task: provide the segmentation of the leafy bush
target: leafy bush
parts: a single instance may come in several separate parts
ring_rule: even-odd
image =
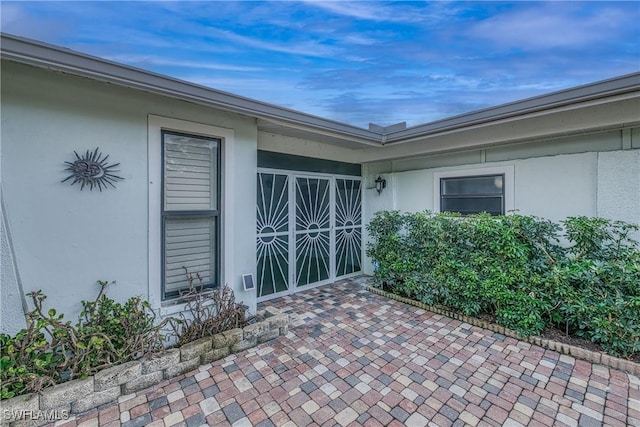
[[[557,279],[566,297],[559,307],[568,329],[578,336],[595,342],[613,354],[627,355],[640,352],[640,251],[638,242],[629,237],[630,233],[638,230],[638,226],[618,221],[610,221],[599,218],[573,217],[563,222],[567,237],[573,244],[567,251],[567,257],[556,271]]]
[[[428,212],[404,214],[393,212],[378,212],[367,226],[370,237],[367,253],[377,264],[375,275],[382,286],[391,291],[433,305],[440,305],[472,316],[489,315],[495,317],[496,321],[525,335],[540,334],[547,327],[560,327],[579,337],[590,339],[612,354],[626,356],[640,351],[640,253],[637,242],[629,236],[639,228],[631,224],[599,218],[571,217],[558,224],[532,216],[514,215],[496,217],[485,214],[464,217],[449,213],[435,214]],[[569,243],[566,248],[559,244],[561,237]]]
[[[100,288],[95,300],[81,302],[83,308],[75,325],[68,321],[54,309],[44,310],[46,296],[40,290],[29,293],[35,309],[27,314],[27,327],[12,337],[6,334],[0,334],[0,400],[27,393],[40,391],[45,387],[73,379],[85,377],[110,366],[141,358],[164,348],[164,342],[170,337],[164,332],[169,325],[177,337],[179,345],[237,327],[243,327],[253,319],[247,317],[247,307],[236,302],[233,292],[226,284],[222,289],[204,292],[201,279],[186,272],[191,288],[181,297],[187,301],[184,312],[160,322],[150,304],[139,296],[131,297],[123,304],[107,297],[105,293],[109,285],[108,281],[97,281]],[[194,282],[198,278],[199,285]]]
[[[147,302],[138,297],[133,297],[121,304],[103,295],[109,282],[99,281],[100,290],[95,301],[81,301],[84,309],[77,323],[73,325],[54,309],[44,310],[43,305],[46,297],[40,290],[29,293],[35,308],[27,314],[27,328],[20,331],[13,337],[0,333],[0,361],[1,399],[9,398],[20,394],[39,391],[44,387],[72,379],[85,377],[112,365],[136,359],[162,348],[161,324],[156,325],[155,314]]]
[[[0,381],[1,385],[0,398],[4,399],[32,391],[40,390],[46,386],[55,384],[54,374],[56,369],[63,361],[62,355],[52,352],[50,345],[45,336],[41,331],[44,325],[40,322],[32,322],[27,329],[21,331],[14,337],[4,334],[0,334]]]
[[[105,345],[101,346],[102,352],[93,352],[89,357],[96,363],[91,365],[100,368],[99,364],[110,365],[134,360],[162,349],[164,340],[161,330],[163,323],[158,324],[156,314],[148,302],[137,296],[131,297],[123,305],[107,297],[104,293],[108,285],[107,281],[98,281],[100,291],[97,298],[93,301],[82,301],[83,309],[76,327],[82,336],[93,337],[106,337]]]

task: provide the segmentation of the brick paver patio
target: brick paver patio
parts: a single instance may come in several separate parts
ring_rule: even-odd
[[[640,379],[636,376],[600,365],[592,364],[369,293],[365,288],[366,278],[358,278],[267,302],[292,315],[294,320],[287,335],[244,352],[204,366],[197,371],[164,382],[150,390],[122,397],[118,403],[74,418],[59,425],[188,426],[338,426],[502,426],[640,426]]]

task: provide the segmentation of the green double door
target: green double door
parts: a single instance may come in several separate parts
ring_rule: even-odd
[[[362,232],[361,211],[362,191],[360,178],[319,174],[305,174],[283,171],[260,169],[257,178],[258,191],[257,210],[257,293],[258,301],[292,293],[300,289],[331,283],[337,279],[357,274],[361,271],[362,249]]]

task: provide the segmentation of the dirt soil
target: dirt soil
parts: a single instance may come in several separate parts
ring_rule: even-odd
[[[586,349],[596,352],[603,352],[601,348],[597,345],[588,340],[571,336],[567,337],[564,331],[559,330],[554,328],[547,328],[540,337],[547,339],[572,345]],[[636,353],[632,355],[627,359],[640,364],[640,353]]]
[[[606,353],[596,344],[586,339],[579,338],[574,336],[566,335],[565,331],[554,328],[546,328],[541,335],[542,338],[571,345],[592,351]],[[486,315],[482,315],[477,318],[493,323],[497,323],[494,316]],[[640,364],[640,352],[634,354],[626,359],[630,360]],[[382,290],[391,293],[395,293],[393,288],[383,284]]]
[[[586,349],[591,351],[605,353],[598,345],[586,339],[568,335],[567,337],[566,332],[556,328],[546,328],[540,336],[540,337],[545,339],[563,343]],[[627,359],[639,363],[640,363],[640,353],[636,353]],[[481,319],[489,322],[496,323],[495,318],[491,316],[486,315],[484,316],[480,316]]]

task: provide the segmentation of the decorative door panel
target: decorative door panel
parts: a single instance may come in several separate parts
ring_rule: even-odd
[[[285,293],[289,290],[290,279],[289,268],[289,244],[290,240],[289,231],[289,179],[287,175],[259,173],[258,178],[257,223],[257,286],[258,298],[274,294]]]
[[[331,282],[337,278],[361,272],[362,249],[361,180],[334,177],[327,175],[304,175],[294,172],[274,170],[261,170],[258,175],[257,226],[257,297],[262,300],[292,293],[299,288],[306,288]]]
[[[342,179],[335,179],[335,263],[336,267],[335,276],[338,277],[355,273],[361,271],[362,235],[361,229],[362,225],[361,204],[361,196],[362,192],[360,180]]]
[[[295,195],[296,251],[295,275],[297,287],[328,280],[331,275],[330,237],[331,213],[331,179],[317,178],[297,177]]]

